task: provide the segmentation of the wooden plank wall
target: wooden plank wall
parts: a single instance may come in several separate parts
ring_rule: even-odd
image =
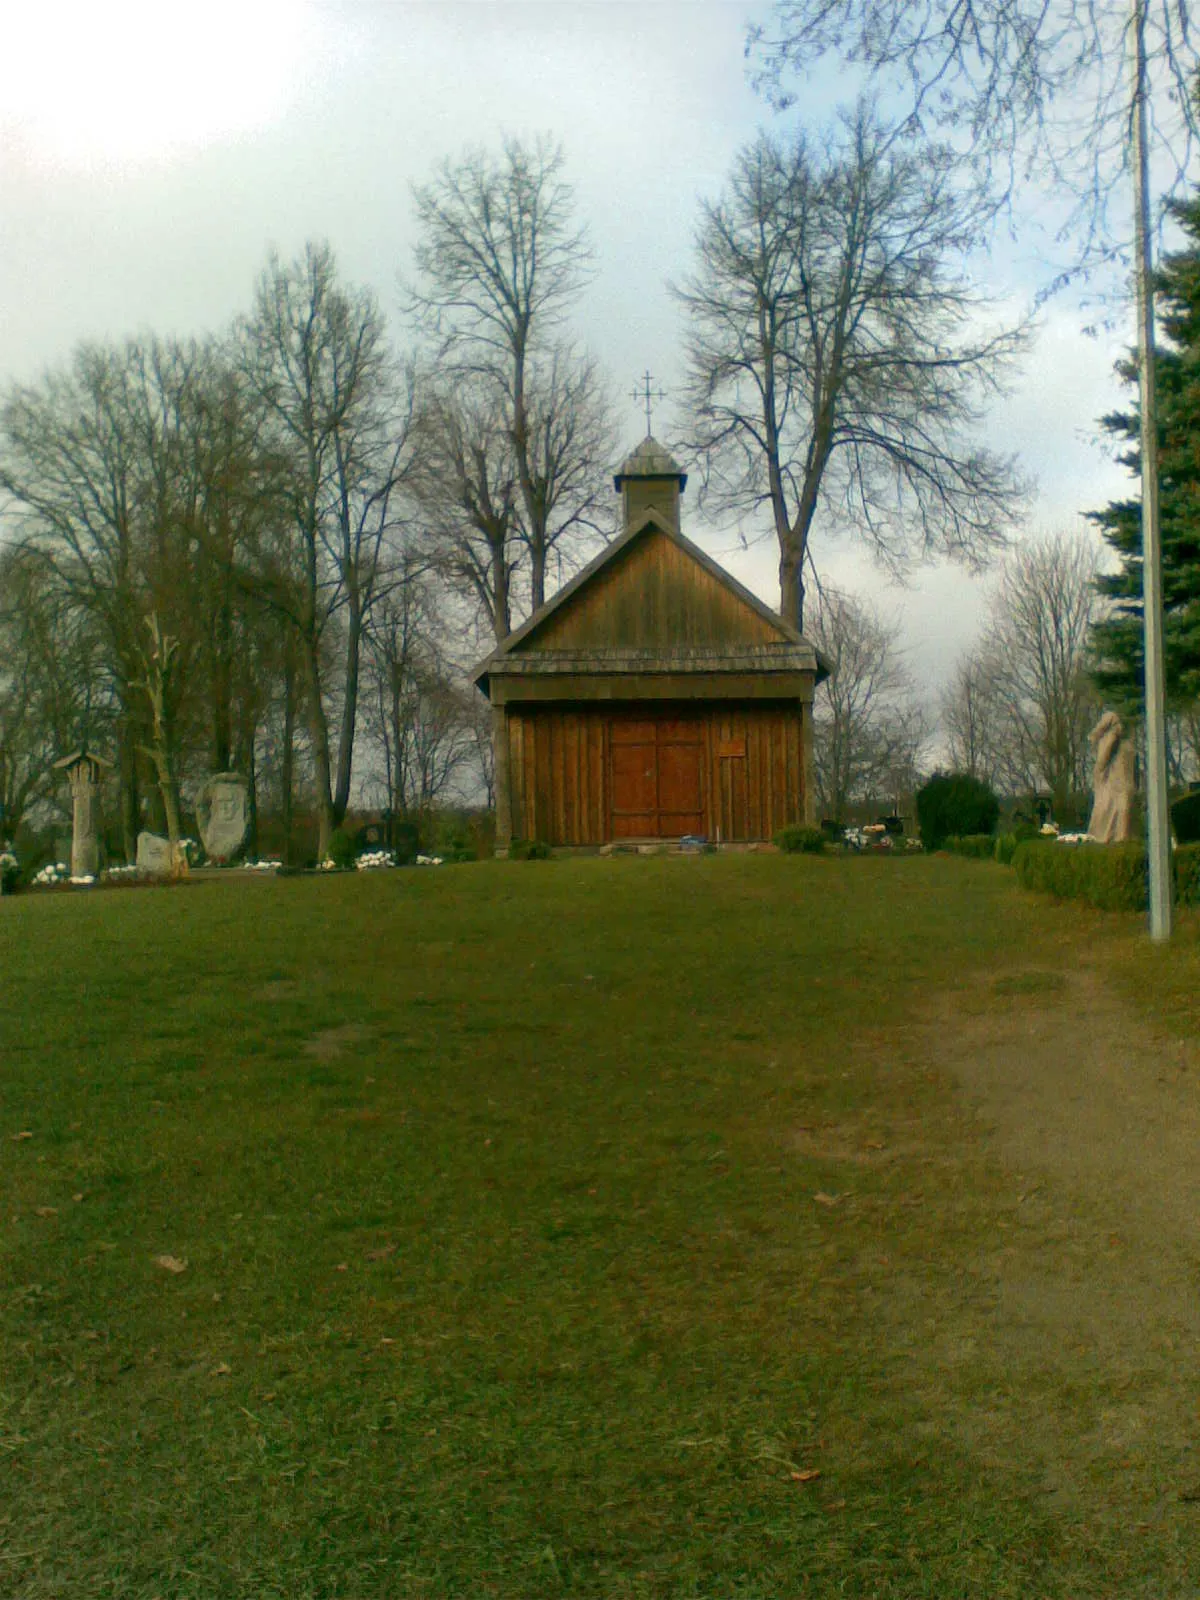
[[[600,844],[611,839],[609,752],[609,730],[614,717],[628,716],[642,719],[656,714],[697,719],[702,724],[706,755],[705,798],[707,835],[731,842],[770,839],[781,826],[805,820],[803,725],[811,710],[795,702],[742,705],[719,704],[652,707],[642,702],[635,706],[590,707],[525,705],[508,707],[509,761],[514,835],[564,845]]]
[[[669,538],[657,530],[644,534],[531,635],[525,647],[534,652],[543,649],[658,648],[683,645],[695,647],[779,643],[783,636],[778,628],[757,613]]]

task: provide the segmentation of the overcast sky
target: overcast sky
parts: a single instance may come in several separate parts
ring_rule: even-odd
[[[563,142],[582,218],[590,228],[599,270],[580,307],[578,327],[624,399],[646,367],[669,393],[679,382],[683,324],[666,284],[687,270],[698,197],[716,194],[738,148],[775,117],[747,86],[743,50],[746,21],[768,9],[742,0],[374,0],[152,0],[0,0],[0,383],[30,380],[68,357],[76,341],[146,331],[186,334],[217,330],[247,305],[270,246],[291,257],[310,238],[329,238],[346,278],[372,285],[390,314],[414,245],[410,186],[469,143],[496,144],[502,134],[551,132]],[[1040,339],[1016,393],[996,409],[988,442],[1016,452],[1040,486],[1031,523],[1057,529],[1126,488],[1097,434],[1096,419],[1121,399],[1111,374],[1119,336],[1084,337],[1084,314],[1066,300],[1044,311]],[[912,668],[933,687],[977,634],[985,587],[952,567],[919,568],[899,591],[819,529],[813,547],[821,570],[840,585],[871,594],[900,621]],[[707,527],[686,495],[684,528],[767,600],[777,604],[776,553],[769,539],[742,550],[733,532]],[[803,93],[793,117],[821,124],[836,105],[837,83]],[[990,285],[1016,308],[1027,302],[1035,282],[1005,266],[1008,280]],[[629,446],[645,431],[641,409],[629,398],[620,416]],[[670,436],[669,402],[654,431]]]

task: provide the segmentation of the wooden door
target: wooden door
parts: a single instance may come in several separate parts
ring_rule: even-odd
[[[611,837],[616,838],[677,838],[690,833],[704,833],[704,783],[705,729],[701,719],[660,717],[614,717],[610,725],[610,753]]]
[[[704,725],[697,719],[659,719],[657,723],[658,819],[658,837],[671,838],[704,833]]]
[[[657,741],[655,720],[614,719],[610,727],[610,756],[611,836],[616,839],[657,836]]]

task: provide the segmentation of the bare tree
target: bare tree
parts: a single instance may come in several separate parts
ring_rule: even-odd
[[[822,815],[844,822],[848,805],[883,794],[894,795],[897,775],[911,772],[924,737],[924,719],[913,701],[913,686],[897,648],[898,629],[886,622],[872,604],[823,588],[809,618],[809,637],[830,667],[830,675],[819,691],[814,710],[814,777]]]
[[[990,693],[999,712],[994,722],[996,777],[1011,793],[1049,788],[1059,820],[1074,820],[1079,796],[1089,788],[1091,759],[1087,736],[1100,710],[1088,673],[1089,634],[1100,605],[1095,586],[1099,555],[1094,541],[1084,534],[1045,534],[1014,549],[1006,560],[991,601],[989,621],[980,650],[981,669],[990,677]]]
[[[36,551],[17,548],[0,551],[0,841],[14,836],[28,813],[53,796],[58,777],[52,763],[81,742],[89,729],[96,744],[102,742],[108,730],[109,708],[103,701],[102,645],[88,617],[76,609]]]
[[[957,661],[952,677],[939,696],[939,723],[946,742],[949,767],[954,771],[967,773],[994,787],[1001,777],[1004,710],[998,691],[997,676],[989,662],[974,652]]]
[[[597,368],[561,334],[565,316],[586,280],[591,256],[584,232],[574,221],[574,195],[563,177],[562,148],[543,137],[530,145],[509,137],[498,160],[478,148],[442,165],[433,181],[414,190],[421,237],[416,249],[417,281],[407,293],[407,310],[431,342],[437,366],[457,393],[464,384],[470,397],[460,414],[443,388],[429,421],[451,426],[445,452],[452,463],[462,461],[464,439],[475,456],[487,456],[489,488],[497,479],[503,492],[472,497],[481,519],[502,515],[508,542],[523,545],[528,556],[530,606],[535,609],[544,601],[547,564],[552,551],[594,536],[608,525],[610,496],[604,495],[602,469],[613,453],[608,400]],[[445,480],[444,513],[466,517],[466,539],[499,537],[464,509],[463,482],[483,488],[478,463],[471,472],[451,471]],[[514,565],[511,553],[496,558],[488,607],[495,630],[509,626],[499,569]],[[427,483],[427,501],[438,484],[432,476]]]
[[[475,731],[466,687],[442,646],[445,626],[438,595],[426,572],[414,570],[377,609],[369,634],[366,673],[369,692],[367,722],[383,759],[387,804],[393,812],[424,817],[448,792],[475,756]]]
[[[149,742],[145,751],[153,762],[166,820],[172,875],[187,875],[188,860],[180,847],[181,836],[178,777],[177,722],[179,671],[178,642],[162,632],[157,615],[153,611],[147,619],[148,643],[141,653],[143,676],[138,683],[147,699],[150,710]]]
[[[74,612],[87,619],[101,645],[102,683],[94,686],[94,701],[113,701],[125,851],[132,860],[140,815],[139,751],[146,741],[147,708],[140,685],[143,618],[153,610],[169,620],[171,631],[189,648],[194,631],[188,548],[181,533],[187,518],[190,479],[179,446],[179,412],[193,373],[193,347],[152,340],[131,340],[119,346],[81,345],[68,369],[47,375],[38,385],[11,388],[0,411],[0,486],[8,495],[8,519],[19,545],[39,555],[42,566]]]
[[[1114,222],[1113,207],[1134,163],[1128,72],[1131,27],[1142,26],[1159,89],[1153,105],[1159,146],[1170,152],[1180,177],[1195,124],[1194,84],[1198,61],[1187,0],[1139,0],[1137,8],[1107,0],[943,0],[779,0],[772,22],[751,28],[748,48],[757,84],[781,107],[795,102],[795,79],[811,77],[828,57],[858,66],[907,98],[907,116],[916,126],[943,128],[1001,179],[994,194],[998,205],[1017,208],[1025,184],[1034,186],[1039,205],[1055,194],[1065,209],[1057,243],[1073,242],[1067,274],[1122,256],[1131,236],[1126,213]]]
[[[1024,326],[986,328],[989,302],[961,271],[962,257],[978,239],[987,212],[949,148],[899,138],[863,105],[820,144],[802,134],[787,142],[765,134],[740,154],[723,196],[702,209],[695,270],[675,292],[692,320],[689,345],[692,446],[705,464],[704,496],[720,510],[746,515],[768,509],[778,545],[781,613],[803,626],[803,568],[821,507],[835,527],[850,528],[887,567],[900,571],[913,557],[940,553],[977,563],[1002,543],[1019,510],[1022,488],[1010,461],[990,451],[978,440],[983,402],[998,389],[1027,336]]]
[[[453,587],[477,604],[498,643],[512,628],[512,586],[518,558],[516,493],[505,429],[490,406],[486,390],[466,379],[460,386],[428,378],[423,382],[414,433],[416,448],[412,485],[424,519],[432,551]]]
[[[247,328],[249,373],[273,421],[276,447],[290,475],[288,540],[261,544],[253,577],[256,593],[287,618],[296,633],[316,783],[320,853],[326,853],[332,831],[344,816],[350,798],[363,634],[371,611],[385,587],[390,556],[405,530],[404,488],[409,464],[411,392],[395,369],[379,307],[370,292],[341,287],[330,247],[308,244],[303,257],[287,265],[273,256],[258,286],[254,315]]]

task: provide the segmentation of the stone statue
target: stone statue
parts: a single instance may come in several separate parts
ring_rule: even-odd
[[[249,824],[248,785],[244,776],[234,772],[224,772],[211,775],[201,789],[196,801],[197,822],[207,856],[214,861],[227,861],[242,847]]]
[[[1126,739],[1120,718],[1113,711],[1107,711],[1090,733],[1089,740],[1095,751],[1093,782],[1094,798],[1088,833],[1094,839],[1105,843],[1129,840],[1133,837],[1132,814],[1135,787],[1133,745]]]

